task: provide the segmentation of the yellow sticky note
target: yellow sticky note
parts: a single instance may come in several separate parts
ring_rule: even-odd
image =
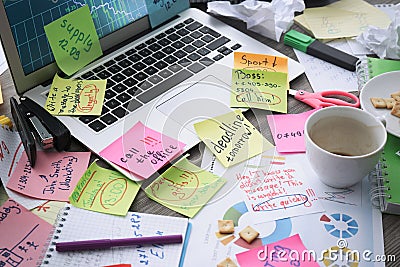
[[[140,186],[117,171],[106,169],[98,166],[96,162],[93,162],[86,171],[76,186],[69,198],[71,204],[77,207],[89,210],[105,213],[125,216],[129,208],[140,188]]]
[[[283,57],[272,55],[262,54],[258,54],[242,52],[234,52],[234,68],[237,69],[260,70],[278,72],[283,72],[288,73],[288,61],[287,57]]]
[[[231,86],[232,90],[231,97],[231,107],[240,108],[238,107],[249,108],[255,108],[280,112],[283,113],[287,113],[287,94],[288,74],[280,72],[269,72],[257,70],[233,69],[232,72],[232,82]]]
[[[189,217],[194,217],[197,213],[222,186],[226,183],[225,179],[200,168],[189,161],[185,158],[183,158],[165,171],[165,172],[151,183],[145,190],[146,194],[152,199],[173,210]]]
[[[102,110],[107,80],[80,80],[64,79],[56,75],[53,80],[45,105],[45,109],[51,114],[56,115],[100,115]]]
[[[57,64],[62,71],[68,75],[72,75],[83,67],[102,55],[102,51],[99,40],[89,8],[87,5],[86,5],[44,26],[44,29]]]
[[[46,201],[45,203],[31,210],[34,214],[38,215],[38,216],[52,225],[57,221],[58,216],[61,209],[65,207],[66,202],[56,201]]]
[[[270,149],[273,145],[261,135],[261,133],[244,117],[240,110],[236,110],[195,124],[194,127],[199,137],[206,145],[223,165],[223,166],[228,167],[246,160],[261,153],[266,150]]]

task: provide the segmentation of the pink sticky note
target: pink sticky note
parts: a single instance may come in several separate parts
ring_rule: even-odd
[[[175,157],[180,154],[185,145],[185,144],[163,134],[153,130],[138,122],[127,132],[102,151],[100,153],[101,156],[143,178],[147,178]]]
[[[268,115],[267,114],[267,118],[277,149],[277,151],[282,153],[289,152],[305,152],[304,127],[305,123],[307,119],[315,110],[311,110],[306,112],[297,114]]]
[[[261,267],[265,266],[284,267],[299,266],[316,267],[321,266],[316,261],[312,253],[309,256],[308,252],[298,234],[297,234],[277,242],[255,248],[242,253],[236,254],[237,261],[241,267]]]
[[[8,188],[22,194],[36,198],[42,199],[62,201],[68,201],[69,196],[73,191],[76,185],[87,168],[91,153],[89,152],[73,152],[37,151],[37,162],[34,168],[31,167],[25,152],[22,155],[7,185]]]
[[[2,255],[0,262],[7,264],[4,266],[12,266],[24,267],[37,266],[38,261],[43,256],[43,252],[46,248],[48,239],[53,229],[52,225],[31,212],[12,199],[8,199],[0,208],[0,237],[1,256]]]

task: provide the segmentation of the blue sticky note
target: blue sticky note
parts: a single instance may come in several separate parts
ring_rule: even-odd
[[[151,25],[153,28],[173,17],[179,13],[189,8],[190,6],[189,0],[145,0]]]

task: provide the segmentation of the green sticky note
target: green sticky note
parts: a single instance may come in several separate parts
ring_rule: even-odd
[[[125,216],[127,213],[129,208],[140,188],[138,184],[116,171],[103,168],[97,165],[94,161],[88,168],[79,181],[69,198],[70,203],[75,206],[81,208],[94,211],[111,214]]]
[[[44,107],[50,114],[57,115],[101,115],[104,99],[107,80],[79,80],[65,79],[61,78],[57,75],[55,75]]]
[[[157,0],[145,0],[146,6],[148,11],[150,23],[153,28],[173,17],[179,13],[189,8],[190,4],[189,0],[161,0],[163,1]]]
[[[195,124],[194,127],[198,136],[212,152],[223,165],[225,167],[229,167],[253,157],[273,147],[273,145],[266,139],[262,135],[243,115],[239,109],[216,117],[205,120]]]
[[[90,13],[89,7],[86,5],[78,9],[48,24],[44,28],[48,40],[58,66],[66,74],[70,76],[94,60],[102,55],[102,51],[96,31],[93,20]]]
[[[183,158],[164,172],[164,173],[152,182],[145,190],[146,194],[152,199],[169,208],[177,212],[192,218],[226,182],[225,179],[200,168],[193,164],[185,158]]]
[[[233,69],[232,72],[232,82],[231,89],[232,87],[231,100],[231,107],[238,108],[255,108],[280,112],[283,113],[287,113],[287,100],[288,78],[287,73],[279,72],[270,72],[259,70]]]

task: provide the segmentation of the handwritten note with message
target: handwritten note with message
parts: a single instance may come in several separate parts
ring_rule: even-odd
[[[102,52],[99,40],[89,8],[87,5],[86,5],[52,22],[44,27],[45,32],[58,66],[66,75],[72,75],[86,65],[102,55]]]
[[[32,168],[26,155],[24,152],[13,173],[11,178],[7,184],[7,188],[11,189],[19,193],[36,198],[49,200],[68,201],[68,198],[80,178],[87,168],[90,157],[90,152],[50,152],[38,151],[36,156],[40,159],[35,166],[35,168]]]
[[[238,171],[235,175],[240,188],[245,196],[244,198],[247,208],[254,213],[254,216],[259,216],[265,221],[269,221],[324,211],[314,189],[305,182],[305,178],[309,174],[305,173],[300,163],[289,161],[287,157],[286,162],[278,164],[268,164],[260,163],[260,166],[254,165],[249,165],[242,171]]]
[[[287,113],[287,93],[288,77],[287,73],[279,72],[269,72],[256,70],[236,69],[232,69],[232,82],[231,107],[235,107],[256,108],[280,112]]]
[[[303,243],[298,233],[297,234],[281,240],[264,246],[257,247],[241,253],[236,254],[236,259],[241,267],[257,267],[270,266],[276,267],[299,266],[316,267],[321,266],[316,261],[313,255],[309,253]]]
[[[304,127],[306,119],[316,110],[312,110],[297,114],[273,115],[267,115],[267,119],[275,142],[276,147],[278,152],[305,152]]]
[[[66,203],[67,202],[55,201],[46,201],[46,202],[39,206],[31,210],[31,212],[35,214],[52,225],[55,223],[58,217],[60,210],[65,207]]]
[[[238,163],[244,161],[269,149],[274,146],[269,141],[264,138],[261,134],[243,115],[240,110],[238,110],[206,120],[195,124],[194,127],[199,137],[206,145],[223,165],[223,166],[228,167]]]
[[[57,75],[55,75],[45,104],[45,108],[50,114],[57,115],[100,115],[102,111],[107,80],[74,80],[61,78]]]
[[[179,13],[189,8],[191,3],[187,0],[145,0],[146,5],[147,9],[149,15],[150,23],[153,28],[173,17]]]
[[[272,55],[262,54],[258,54],[242,52],[234,52],[234,69],[259,70],[277,72],[281,72],[288,73],[288,57],[283,57]]]
[[[100,153],[101,156],[137,175],[144,179],[147,178],[171,160],[180,154],[185,145],[185,144],[152,129],[147,127],[139,121],[127,132],[102,151]]]
[[[197,213],[218,190],[225,184],[226,180],[218,176],[200,168],[193,164],[185,158],[183,158],[168,169],[145,189],[147,195],[154,200],[166,206],[171,209],[189,217],[194,217]]]
[[[10,266],[27,267],[36,266],[47,246],[47,240],[53,229],[52,225],[37,216],[12,199],[8,199],[0,208],[0,236],[3,238],[0,238],[1,258],[0,263],[6,263],[2,266]]]
[[[106,169],[101,167],[95,162],[93,162],[82,176],[69,199],[71,204],[77,207],[89,210],[112,214],[125,216],[131,204],[140,189],[140,186],[117,171]]]

